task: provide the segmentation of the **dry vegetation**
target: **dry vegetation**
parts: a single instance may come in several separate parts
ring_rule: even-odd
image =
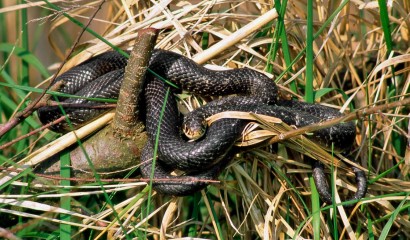
[[[313,6],[313,32],[316,38],[310,46],[307,40],[308,18],[306,1],[298,0],[288,2],[282,19],[274,11],[272,1],[154,1],[105,1],[100,10],[101,1],[53,1],[61,10],[54,9],[44,1],[3,6],[0,11],[10,32],[2,31],[1,42],[24,47],[24,25],[30,29],[28,53],[41,59],[42,64],[52,69],[66,58],[70,48],[75,44],[75,53],[62,69],[67,69],[94,55],[111,49],[106,43],[87,33],[78,43],[74,40],[82,29],[62,14],[65,13],[85,24],[95,11],[99,11],[89,27],[113,44],[125,49],[131,46],[139,29],[154,27],[161,29],[157,47],[176,51],[201,63],[230,68],[249,67],[265,73],[279,84],[284,95],[302,99],[309,94],[318,102],[341,109],[347,113],[366,108],[362,117],[357,120],[357,133],[354,148],[347,160],[337,154],[332,166],[333,155],[311,145],[300,147],[306,140],[288,141],[272,148],[262,147],[238,156],[220,177],[220,182],[195,195],[182,198],[165,197],[154,193],[149,196],[143,182],[127,182],[111,184],[105,186],[85,184],[63,193],[58,185],[43,186],[42,191],[25,188],[15,191],[17,185],[24,186],[29,179],[42,177],[30,173],[30,168],[7,182],[5,176],[22,165],[12,165],[23,155],[31,153],[56,137],[44,130],[0,151],[2,167],[14,166],[1,174],[0,215],[0,235],[9,238],[27,237],[36,233],[36,237],[82,235],[103,238],[146,238],[159,239],[183,237],[193,237],[209,239],[296,239],[313,238],[368,239],[397,237],[410,238],[409,200],[410,186],[409,177],[410,157],[407,152],[408,107],[404,105],[410,82],[410,3],[406,0],[389,1],[387,17],[377,4],[385,1],[314,1]],[[350,208],[321,205],[320,214],[315,209],[317,194],[311,194],[310,164],[300,152],[306,152],[325,163],[329,178],[333,179],[342,201],[355,191],[354,177],[348,165],[353,161],[364,167],[369,179],[368,195]],[[6,123],[19,103],[26,104],[25,92],[16,86],[34,85],[44,79],[30,61],[30,83],[23,81],[21,54],[15,54],[17,50],[7,51],[5,45],[1,45],[1,82],[7,82],[5,72],[14,80],[14,87],[1,86],[1,122]],[[1,145],[32,130],[38,123],[34,116],[29,124],[22,124],[1,139]],[[274,136],[283,127],[270,124],[262,118],[259,123]],[[29,25],[19,24],[21,9],[27,9]],[[306,47],[313,50],[313,65],[307,60]],[[314,96],[309,93],[309,79],[313,80]],[[282,24],[286,35],[277,31]],[[45,160],[44,155],[35,161]],[[383,25],[381,19],[386,20],[387,25]],[[392,108],[387,104],[396,103]]]

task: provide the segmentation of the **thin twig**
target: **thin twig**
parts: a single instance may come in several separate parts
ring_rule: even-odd
[[[42,95],[44,96],[38,98],[33,102],[26,107],[23,111],[16,113],[14,117],[13,117],[6,123],[0,126],[0,138],[5,134],[12,129],[26,118],[30,116],[37,109],[42,106],[46,106],[51,96],[52,95]],[[56,91],[61,87],[62,83],[63,82],[60,82],[52,86],[50,90],[55,91]]]
[[[61,106],[65,108],[80,108],[99,109],[115,109],[117,105],[117,104],[104,104],[84,103],[74,103],[58,102],[49,100],[46,104],[43,105],[39,104],[38,107],[46,107],[44,106],[53,107],[57,107]]]
[[[277,136],[272,137],[269,141],[262,145],[270,145],[277,142],[295,137],[299,135],[330,127],[339,123],[353,121],[351,120],[361,119],[366,116],[377,113],[381,112],[388,109],[404,106],[410,104],[410,98],[406,98],[401,101],[394,102],[372,107],[368,106],[343,116],[326,121],[322,122],[316,124],[303,127],[290,131],[282,133]]]
[[[0,146],[0,150],[2,150],[12,145],[17,142],[29,137],[51,126],[59,123],[65,120],[65,116],[61,116],[61,117],[53,121],[46,124],[41,127],[34,130],[24,135],[14,139],[11,141],[4,144]]]
[[[96,182],[96,178],[83,178],[73,177],[67,178],[59,176],[47,174],[45,174],[35,173],[36,176],[48,179],[57,180],[65,180],[81,182]],[[103,178],[99,179],[99,181],[107,183],[122,182],[129,182],[133,183],[138,181],[147,182],[151,181],[151,179],[141,178]],[[0,170],[3,171],[7,171],[20,173],[24,171],[24,169],[15,168],[11,167],[1,167],[0,165]],[[218,180],[214,180],[208,179],[209,180],[201,179],[200,179],[196,177],[192,177],[189,181],[205,182],[210,183],[220,183],[220,181]],[[175,179],[163,178],[153,178],[152,181],[165,182],[170,181],[175,182],[176,180]],[[186,178],[180,180],[182,181],[186,181]]]
[[[42,98],[46,95],[47,91],[51,89],[59,73],[70,57],[74,51],[75,47],[78,45],[81,38],[88,27],[105,2],[105,0],[103,0],[98,6],[96,10],[90,18],[86,24],[84,28],[82,28],[73,45],[70,49],[68,53],[52,78],[48,87],[42,92],[40,96],[36,99],[24,109],[20,112],[19,112],[13,117],[5,124],[0,127],[0,138],[5,134],[12,129],[38,109],[38,103],[45,100]]]

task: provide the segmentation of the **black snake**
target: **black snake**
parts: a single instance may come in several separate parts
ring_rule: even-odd
[[[208,186],[207,180],[215,179],[226,166],[238,150],[233,147],[234,142],[239,138],[247,121],[236,119],[221,119],[212,124],[203,138],[194,142],[187,142],[180,134],[181,122],[173,93],[178,91],[172,88],[167,96],[168,87],[164,82],[147,73],[144,91],[144,99],[146,107],[144,116],[146,129],[150,139],[143,151],[141,158],[143,163],[141,167],[142,177],[150,178],[152,168],[155,164],[154,179],[161,179],[154,182],[153,187],[160,192],[173,195],[186,195]],[[214,71],[201,67],[191,60],[175,53],[163,50],[154,50],[148,67],[154,72],[177,85],[182,89],[204,96],[212,96],[234,94],[239,95],[226,97],[208,104],[186,117],[186,122],[203,122],[204,118],[215,113],[229,110],[250,112],[273,116],[282,119],[285,123],[299,127],[304,126],[340,116],[338,111],[321,105],[304,103],[290,100],[279,100],[276,84],[263,74],[247,68],[222,71]],[[64,80],[65,84],[60,91],[89,98],[117,98],[121,84],[127,59],[117,52],[105,52],[71,69],[57,78],[56,82]],[[328,128],[316,131],[311,135],[314,141],[328,148],[333,143],[335,149],[346,150],[354,142],[355,128],[354,123],[341,123]],[[65,113],[69,116],[74,127],[79,127],[107,110],[72,107],[64,107]],[[331,201],[328,188],[323,178],[323,168],[319,165],[314,165],[314,178],[320,188],[319,193],[326,202]],[[39,117],[43,124],[55,120],[62,114],[57,107],[43,107],[38,110]],[[366,180],[363,173],[355,168],[358,190],[352,199],[360,199],[366,193]],[[98,103],[86,99],[60,98],[64,103],[98,105]],[[66,123],[51,126],[54,131],[64,132],[72,129]],[[175,177],[169,174],[172,170],[183,170],[187,175]],[[156,144],[158,159],[153,164],[154,148]],[[165,100],[166,107],[162,108]]]

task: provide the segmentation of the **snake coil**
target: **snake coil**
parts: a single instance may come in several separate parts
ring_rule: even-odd
[[[208,185],[207,181],[215,179],[231,160],[238,150],[233,147],[234,142],[239,138],[247,121],[238,119],[220,119],[210,126],[204,137],[194,142],[187,142],[180,134],[181,121],[173,94],[169,94],[167,100],[165,97],[169,88],[165,83],[151,74],[147,74],[144,90],[145,112],[145,124],[149,140],[141,155],[142,163],[141,170],[143,177],[149,178],[154,167],[154,178],[159,180],[155,181],[153,186],[160,192],[173,195],[186,195],[199,190]],[[247,68],[222,71],[213,71],[198,65],[191,60],[176,53],[163,50],[155,50],[150,60],[149,68],[161,76],[177,85],[182,89],[204,96],[214,96],[236,94],[212,102],[185,116],[185,124],[199,125],[207,117],[218,112],[229,111],[245,111],[277,117],[287,124],[300,127],[341,116],[338,111],[318,104],[311,104],[290,100],[279,100],[277,86],[263,74]],[[64,93],[73,94],[89,98],[118,98],[127,59],[116,52],[107,52],[90,59],[59,76],[56,81],[64,81],[64,86],[60,91]],[[354,141],[355,127],[353,123],[340,123],[331,127],[313,132],[312,139],[319,144],[328,148],[333,144],[337,150],[343,151],[349,148]],[[65,111],[75,128],[81,126],[107,110],[73,107],[65,107]],[[53,121],[62,115],[58,108],[49,106],[38,109],[39,118],[43,124]],[[355,175],[359,177],[357,194],[353,198],[360,199],[366,193],[366,181],[363,174]],[[64,103],[97,105],[95,102],[82,98],[59,98]],[[53,131],[64,132],[72,129],[66,122],[51,127]],[[314,164],[314,173],[315,181],[321,181],[324,175],[320,167]],[[329,202],[327,184],[319,184],[324,187],[320,192],[326,202]],[[169,174],[174,170],[183,170],[187,174],[177,177]],[[153,161],[155,144],[159,144],[155,165]],[[170,93],[178,93],[174,88]],[[161,113],[164,102],[165,110]]]

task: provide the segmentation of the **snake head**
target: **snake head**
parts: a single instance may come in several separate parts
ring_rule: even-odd
[[[191,140],[196,140],[204,136],[207,128],[207,123],[205,119],[201,121],[185,121],[182,126],[182,129],[186,137]]]

